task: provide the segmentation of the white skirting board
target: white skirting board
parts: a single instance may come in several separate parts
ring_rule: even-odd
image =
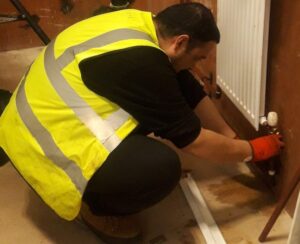
[[[186,178],[182,179],[180,182],[181,187],[198,224],[205,239],[207,244],[226,244],[222,234],[214,220],[205,201],[194,180],[189,173]]]
[[[298,197],[298,198],[295,211],[294,214],[291,230],[289,234],[288,243],[289,244],[299,244],[300,242],[300,192],[299,190]]]

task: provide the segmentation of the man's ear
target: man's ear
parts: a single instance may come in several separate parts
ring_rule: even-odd
[[[190,39],[189,35],[183,34],[182,35],[176,36],[174,40],[174,47],[175,51],[181,53],[181,52],[185,52],[188,46],[189,40]]]
[[[185,35],[180,35],[168,38],[159,38],[159,45],[170,58],[174,58],[181,55],[184,51],[185,52],[190,38],[189,37],[188,35],[184,34]]]

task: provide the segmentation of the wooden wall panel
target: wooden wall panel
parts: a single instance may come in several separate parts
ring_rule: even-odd
[[[148,0],[149,11],[150,9],[151,11],[151,12],[155,13],[155,14],[167,7],[180,2],[179,0],[166,0],[154,1]]]
[[[169,6],[180,3],[180,0],[142,0],[136,0],[133,5],[132,7],[138,9],[146,11],[150,11],[155,14]]]
[[[217,4],[217,0],[186,0],[183,2],[197,2],[201,3],[211,10],[215,17],[216,17]]]
[[[280,175],[278,190],[281,194],[289,189],[289,182],[295,173],[300,170],[300,152],[299,148],[300,144],[300,101],[299,97],[300,85],[300,35],[300,1],[294,1],[276,0],[278,1],[272,1],[271,12],[271,20],[269,58],[268,72],[267,97],[267,111],[273,110],[278,112],[280,120],[279,124],[285,140],[286,146],[281,156],[282,168]],[[288,209],[291,213],[296,202],[297,194],[295,192],[288,206]]]

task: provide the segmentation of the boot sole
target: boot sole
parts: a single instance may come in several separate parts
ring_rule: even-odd
[[[109,236],[103,233],[96,229],[91,225],[81,216],[81,221],[90,229],[103,241],[107,244],[138,244],[142,242],[142,235],[140,234],[134,237],[128,238],[120,238]]]

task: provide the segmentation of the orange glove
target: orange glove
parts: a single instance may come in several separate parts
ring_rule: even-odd
[[[249,141],[250,144],[252,148],[253,153],[252,162],[262,161],[270,158],[280,153],[280,149],[284,146],[284,143],[281,141],[282,135],[273,134],[271,135],[265,136],[254,139]]]

